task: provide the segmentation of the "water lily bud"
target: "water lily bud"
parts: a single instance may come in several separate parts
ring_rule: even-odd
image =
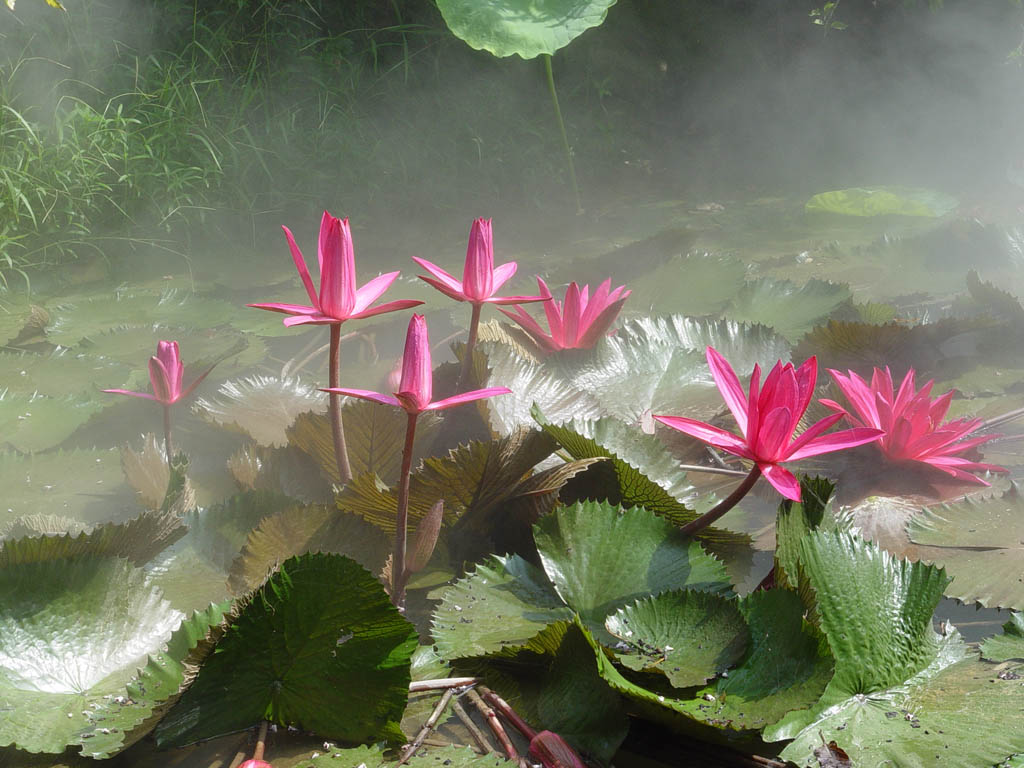
[[[573,748],[559,734],[549,731],[542,731],[531,740],[529,751],[530,757],[539,762],[546,768],[586,768],[586,765]]]
[[[262,760],[251,759],[242,763],[238,768],[274,768],[271,764]]]

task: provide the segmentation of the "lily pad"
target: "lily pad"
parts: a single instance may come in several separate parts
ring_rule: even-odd
[[[625,666],[631,670],[663,673],[673,687],[683,688],[701,685],[733,666],[743,656],[750,639],[748,627],[734,600],[706,592],[686,590],[672,590],[653,597],[641,599],[620,609],[605,620],[605,629],[621,641],[617,658]]]
[[[122,559],[86,557],[20,564],[0,571],[0,745],[13,745],[31,752],[61,753],[71,744],[92,751],[87,743],[96,727],[93,710],[107,705],[112,696],[127,698],[125,687],[145,654],[158,650],[181,621],[182,615],[168,606],[157,589],[148,584],[144,573]]]
[[[10,393],[28,396],[36,394],[57,398],[78,395],[91,395],[101,400],[100,389],[128,387],[132,374],[132,368],[116,361],[73,351],[65,348],[60,348],[49,354],[15,353],[0,353],[0,380]]]
[[[816,194],[804,205],[807,213],[829,213],[847,216],[866,217],[889,215],[938,218],[954,210],[959,204],[956,198],[930,189],[894,186],[880,186],[868,188],[849,188]]]
[[[404,739],[398,726],[408,693],[410,659],[418,641],[415,629],[399,614],[374,576],[348,557],[320,553],[291,558],[244,605],[206,661],[194,683],[159,724],[156,735],[159,746],[181,745],[250,727],[261,720],[308,729],[325,738],[362,742],[383,738]]]
[[[932,507],[910,520],[907,530],[912,543],[929,547],[924,556],[943,565],[954,579],[947,591],[947,595],[966,602],[977,602],[986,607],[1024,609],[1024,537],[1024,499],[1017,485],[1001,495],[968,499],[939,507]]]
[[[226,381],[220,385],[216,396],[211,399],[198,398],[191,408],[213,423],[240,429],[262,445],[282,447],[288,444],[287,430],[302,412],[323,412],[327,407],[327,395],[310,385],[304,384],[297,379],[284,379],[259,375],[238,379]]]
[[[449,29],[472,48],[487,51],[498,57],[518,55],[524,59],[530,59],[542,54],[552,55],[588,29],[600,25],[615,0],[543,0],[531,2],[527,0],[439,0],[438,7]]]
[[[1003,634],[986,639],[981,647],[983,657],[988,661],[1000,662],[1013,659],[1024,660],[1024,614],[1013,612],[1010,619],[1003,626]]]
[[[719,314],[741,290],[745,284],[746,267],[740,259],[732,255],[694,252],[672,258],[664,265],[638,279],[632,276],[627,285],[644,304],[664,313],[677,313],[692,317]]]
[[[169,339],[178,341],[185,370],[185,384],[216,361],[221,360],[216,372],[220,375],[251,366],[265,358],[267,349],[260,338],[233,333],[230,329],[198,330],[183,326],[149,325],[122,325],[110,325],[101,332],[92,335],[83,346],[91,355],[106,357],[130,365],[139,372],[145,371],[149,359],[155,352],[159,340]],[[148,384],[148,378],[141,374],[137,386],[144,389]]]
[[[790,341],[795,342],[808,331],[825,320],[843,305],[852,299],[852,293],[848,285],[813,279],[800,287],[789,281],[763,279],[746,284],[723,313],[731,319],[751,324],[760,324],[770,327]]]
[[[0,391],[0,445],[6,445],[24,453],[32,453],[47,450],[58,446],[93,416],[101,411],[109,404],[88,396],[53,398],[40,395],[19,395]]]

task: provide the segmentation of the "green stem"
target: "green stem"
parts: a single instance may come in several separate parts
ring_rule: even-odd
[[[542,54],[550,94],[561,137],[571,183],[573,189],[578,215],[583,213],[583,211],[572,158],[572,153],[560,108],[554,81],[550,54]]]
[[[482,304],[473,303],[473,306],[468,339],[464,350],[462,366],[456,389],[459,393],[466,390],[474,384],[470,380],[473,363],[473,351],[477,340],[479,324],[482,308]]]
[[[749,492],[761,475],[760,467],[755,464],[748,475],[729,496],[705,514],[681,528],[682,533],[691,536],[714,523],[733,507]]]
[[[171,417],[171,407],[167,404],[163,404],[163,422],[165,438],[165,451],[169,469],[172,465],[173,453]]]
[[[395,540],[392,561],[392,585],[391,596],[392,602],[396,607],[401,608],[404,598],[406,575],[407,526],[411,468],[417,417],[417,413],[408,413],[407,425],[398,492]]]
[[[341,410],[341,395],[331,393],[329,403],[329,414],[340,485],[344,485],[351,481],[352,476],[345,439]],[[329,387],[335,388],[340,386],[340,341],[341,327],[340,323],[330,324],[329,377]]]

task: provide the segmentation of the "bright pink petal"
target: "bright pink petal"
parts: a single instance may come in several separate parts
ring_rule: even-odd
[[[406,409],[420,411],[427,407],[432,398],[432,364],[427,325],[423,315],[414,314],[409,323],[402,361],[402,373],[398,392],[395,393],[401,402],[414,404],[414,408]]]
[[[820,420],[809,427],[797,438],[790,444],[788,450],[790,454],[795,453],[812,440],[833,426],[845,416],[845,413],[839,412],[828,416]]]
[[[747,411],[747,426],[745,434],[751,436],[751,439],[755,438],[760,427],[761,415],[758,404],[759,399],[761,370],[759,364],[755,363],[751,376],[749,384]]]
[[[877,409],[875,405],[875,395],[865,381],[851,371],[848,377],[835,370],[829,369],[835,383],[860,417],[862,422],[869,426],[880,427]]]
[[[454,396],[430,403],[422,410],[441,410],[445,409],[468,402],[482,399],[499,395],[509,394],[513,391],[504,387],[497,387],[493,388],[487,388],[458,394]]]
[[[507,297],[494,297],[486,299],[481,303],[487,303],[501,305],[529,303],[547,301],[546,297],[536,296],[511,296]]]
[[[288,304],[284,303],[254,303],[245,305],[248,307],[256,308],[294,315],[307,315],[318,314],[319,310],[315,307],[311,306]]]
[[[565,348],[565,341],[563,332],[562,307],[560,302],[554,301],[553,297],[545,281],[538,275],[537,280],[540,295],[551,300],[543,302],[544,311],[546,316],[551,337],[553,342],[557,348],[561,349]]]
[[[817,371],[817,361],[816,356],[811,356],[796,370],[794,375],[798,389],[797,405],[793,415],[795,419],[793,426],[796,429],[796,424],[805,412],[813,396],[816,383]]]
[[[462,293],[461,288],[457,290],[451,288],[445,283],[436,279],[420,275],[419,278],[444,294],[458,301],[468,301],[467,297]]]
[[[344,388],[321,388],[321,391],[333,394],[338,394],[368,400],[382,404],[397,407],[402,407],[398,400],[392,396],[372,391]]]
[[[947,413],[954,395],[954,389],[938,397],[932,404],[929,411],[929,415],[934,424],[940,424],[945,417]]]
[[[565,296],[562,314],[562,344],[568,348],[574,348],[578,346],[578,342],[580,327],[579,323],[581,314],[581,292],[578,283],[571,282]]]
[[[493,284],[491,294],[496,293],[517,271],[517,262],[509,262],[496,267],[493,271]]]
[[[170,376],[163,363],[160,359],[154,356],[150,358],[149,365],[149,373],[151,384],[156,400],[165,404],[170,404],[174,402],[178,393],[174,391]]]
[[[394,281],[399,276],[400,272],[397,271],[389,273],[383,274],[371,280],[363,286],[356,290],[355,303],[352,311],[352,315],[358,314],[364,310],[380,297]]]
[[[461,282],[456,279],[446,271],[438,266],[427,260],[419,257],[412,257],[415,262],[424,269],[431,273],[435,278],[447,287],[450,291],[463,295],[463,287]],[[436,287],[435,281],[420,277]]]
[[[786,498],[797,502],[801,501],[801,491],[799,482],[793,474],[777,464],[765,462],[758,462],[758,466],[768,482]]]
[[[684,417],[653,415],[654,419],[673,429],[677,430],[717,447],[744,458],[753,459],[754,457],[744,440],[731,433],[709,424]]]
[[[212,371],[216,366],[216,362],[210,366],[186,387],[182,393],[179,399],[187,398],[198,386]]]
[[[339,319],[347,319],[354,310],[356,298],[356,284],[357,280],[354,261],[354,249],[348,219],[338,219],[325,214],[324,221],[328,226],[326,235],[320,235],[323,246],[323,262],[321,267],[320,308],[323,313]]]
[[[788,407],[776,407],[766,414],[758,431],[753,449],[755,455],[758,459],[772,462],[785,459],[785,449],[792,435],[791,421],[792,413]]]
[[[351,315],[349,319],[362,319],[390,312],[402,310],[422,305],[425,302],[417,300],[396,300],[373,307],[361,312]]]
[[[292,316],[286,317],[283,321],[284,326],[289,327],[308,324],[313,325],[327,325],[340,324],[345,321],[319,313],[312,315]]]
[[[722,396],[737,422],[742,434],[748,435],[747,402],[741,385],[734,371],[727,361],[713,348],[713,347],[708,346],[706,350],[706,357],[715,382]]]
[[[589,348],[595,345],[599,339],[606,335],[617,317],[628,296],[628,293],[619,300],[609,305],[586,326],[578,344],[579,348]]]
[[[858,446],[875,441],[884,434],[882,431],[871,428],[854,428],[820,436],[789,455],[786,460],[798,460],[812,456]]]
[[[520,307],[516,307],[514,312],[498,308],[500,311],[523,328],[540,346],[549,351],[557,351],[559,348],[556,343],[550,335],[545,333],[540,324]]]
[[[158,400],[155,396],[149,393],[138,392],[121,389],[105,389],[101,392],[132,396],[152,400]]]
[[[292,257],[311,302],[315,307],[319,307],[319,299],[316,290],[301,252],[298,247],[292,234],[288,227],[282,226],[284,232],[291,252]]]
[[[478,303],[490,297],[494,291],[494,269],[492,224],[490,219],[478,218],[472,223],[465,262],[462,286],[463,291],[469,301]]]

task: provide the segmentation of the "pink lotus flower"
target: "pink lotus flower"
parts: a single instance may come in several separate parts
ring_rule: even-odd
[[[498,297],[494,295],[517,271],[517,262],[509,262],[494,268],[492,224],[491,219],[477,218],[471,228],[464,268],[463,278],[461,282],[440,267],[423,258],[413,257],[414,261],[435,277],[420,276],[420,278],[446,295],[459,301],[467,301],[477,306],[486,303],[499,304],[513,304],[542,301],[544,297],[515,296],[507,297]]]
[[[149,359],[149,374],[153,394],[119,389],[106,389],[102,392],[121,394],[153,400],[159,402],[165,406],[169,406],[189,395],[212,370],[213,365],[196,378],[187,388],[183,388],[184,366],[180,360],[178,343],[174,341],[159,341],[156,355]]]
[[[354,251],[348,219],[339,219],[324,211],[319,232],[318,259],[321,282],[318,296],[303,256],[288,228],[282,227],[289,245],[293,259],[311,302],[311,306],[280,303],[254,303],[246,306],[292,315],[283,321],[285,326],[308,324],[339,324],[351,319],[361,319],[388,312],[414,307],[424,302],[414,300],[397,300],[373,307],[369,306],[381,296],[400,274],[396,271],[379,276],[358,289],[354,261]]]
[[[817,371],[817,358],[811,357],[797,369],[790,363],[776,363],[760,387],[760,367],[755,365],[750,382],[749,394],[745,394],[733,369],[717,351],[708,346],[707,359],[716,384],[740,428],[742,438],[712,425],[688,418],[654,415],[654,419],[732,454],[754,461],[767,480],[785,497],[795,501],[800,501],[800,486],[795,476],[779,464],[784,461],[792,461],[869,443],[883,434],[880,429],[861,427],[828,434],[822,434],[843,418],[843,413],[833,414],[813,424],[794,440],[793,435],[813,396]]]
[[[366,390],[343,388],[327,388],[322,391],[365,399],[402,408],[412,415],[431,410],[443,410],[463,403],[503,394],[508,394],[512,391],[504,387],[488,388],[462,393],[437,401],[432,401],[432,365],[427,325],[423,315],[414,314],[409,324],[402,362],[398,391],[391,395]]]
[[[892,461],[912,461],[925,463],[963,482],[984,485],[990,485],[969,472],[984,471],[1006,472],[1004,468],[967,459],[959,455],[998,436],[994,434],[963,439],[982,425],[983,419],[960,419],[942,423],[954,394],[952,390],[934,399],[929,396],[934,382],[930,380],[918,391],[915,386],[915,371],[910,369],[896,392],[889,367],[883,371],[875,367],[870,385],[852,370],[846,375],[834,370],[829,370],[836,384],[855,410],[858,418],[834,401],[826,399],[819,401],[859,428],[867,426],[882,430],[883,434],[877,446]]]
[[[544,305],[550,333],[546,333],[536,321],[520,307],[516,307],[514,313],[506,310],[500,310],[517,323],[544,349],[550,352],[566,349],[579,348],[584,349],[592,347],[608,331],[631,292],[621,285],[612,292],[610,278],[599,285],[593,296],[589,296],[589,284],[580,289],[575,281],[569,285],[563,303],[554,301],[546,283],[539,276],[537,279],[542,298],[549,299]]]
[[[239,765],[239,768],[274,768],[271,764],[265,761],[256,759],[250,759]]]

